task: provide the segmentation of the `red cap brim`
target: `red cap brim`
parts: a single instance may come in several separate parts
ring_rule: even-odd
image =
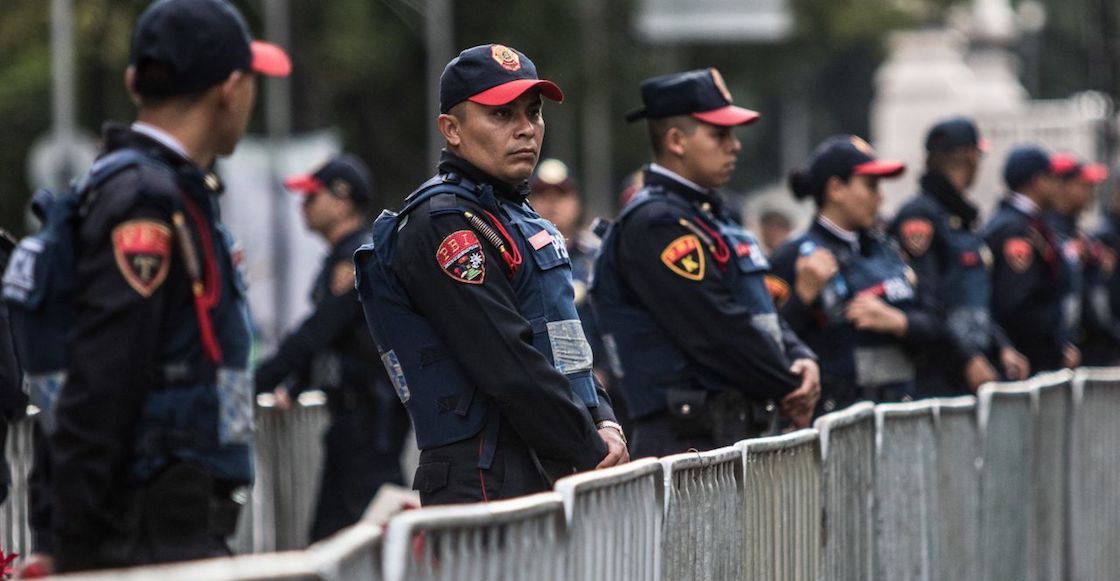
[[[1102,164],[1090,164],[1083,166],[1080,177],[1082,181],[1094,185],[1100,184],[1107,180],[1109,173],[1108,168]]]
[[[307,195],[316,193],[326,187],[318,180],[310,175],[298,175],[286,179],[284,183],[286,188],[293,191],[298,194]]]
[[[532,79],[519,79],[496,86],[471,96],[468,100],[482,105],[493,106],[504,105],[515,100],[528,90],[539,87],[542,96],[561,103],[564,99],[564,94],[556,84],[548,80]]]
[[[980,137],[978,141],[977,146],[980,152],[985,153],[989,152],[991,148],[991,143],[986,138]]]
[[[692,117],[708,124],[727,127],[732,126],[748,125],[756,121],[760,118],[760,113],[733,105],[729,105],[718,109],[704,112],[691,113]]]
[[[896,177],[900,175],[905,171],[906,167],[904,163],[900,161],[886,160],[875,160],[854,166],[853,175],[863,175],[883,177]]]
[[[1059,153],[1051,156],[1050,170],[1052,174],[1061,177],[1074,177],[1074,174],[1079,171],[1081,164],[1077,158],[1068,154]]]
[[[287,77],[291,71],[291,61],[285,51],[277,45],[261,41],[251,41],[252,60],[251,67],[254,72],[267,76],[276,77]]]

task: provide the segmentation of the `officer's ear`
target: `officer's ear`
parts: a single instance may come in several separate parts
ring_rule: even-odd
[[[248,73],[238,70],[234,70],[220,86],[220,92],[221,102],[224,108],[231,108],[237,101],[238,91],[243,90],[242,83],[247,81],[252,82],[254,79],[246,77],[251,77],[252,73]]]
[[[689,134],[680,127],[674,125],[668,128],[665,133],[663,139],[664,151],[668,152],[678,157],[683,157],[686,151]]]
[[[453,113],[443,114],[439,115],[436,122],[439,131],[449,146],[454,147],[458,147],[461,143],[461,120]]]
[[[126,68],[124,75],[124,84],[128,95],[133,104],[138,107],[141,106],[141,98],[134,88],[135,76],[136,75],[135,66],[131,65]]]

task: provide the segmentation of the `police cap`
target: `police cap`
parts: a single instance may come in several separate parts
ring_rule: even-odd
[[[513,48],[498,44],[487,44],[466,49],[448,63],[440,78],[440,113],[446,113],[457,104],[467,100],[487,106],[503,105],[515,100],[531,88],[539,87],[542,95],[554,101],[561,102],[564,96],[559,87],[551,81],[539,79],[535,65],[527,56]]]
[[[351,154],[341,154],[332,158],[310,174],[292,176],[285,180],[285,187],[303,195],[312,195],[324,190],[339,198],[349,199],[358,207],[367,207],[373,200],[375,193],[369,169],[361,160]]]
[[[732,105],[732,97],[719,71],[715,67],[653,77],[642,82],[641,87],[643,107],[627,114],[626,121],[631,122],[644,118],[654,119],[684,115],[688,115],[703,122],[719,126],[733,126],[751,124],[759,118],[759,113]]]

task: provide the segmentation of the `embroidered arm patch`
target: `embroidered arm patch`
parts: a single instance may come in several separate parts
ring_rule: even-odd
[[[689,280],[698,281],[704,279],[705,267],[705,256],[699,238],[694,234],[689,234],[680,237],[671,242],[661,253],[661,261],[674,273]]]
[[[934,229],[932,224],[929,220],[918,218],[914,218],[904,221],[900,228],[900,235],[903,245],[909,254],[915,258],[920,257],[927,251],[932,241]]]
[[[1004,258],[1015,273],[1023,273],[1029,269],[1033,261],[1033,247],[1028,239],[1020,237],[1010,238],[1004,242],[1003,249]]]
[[[447,236],[438,247],[436,253],[436,260],[443,272],[458,282],[470,284],[482,284],[485,276],[485,256],[477,236],[471,230],[459,230]]]
[[[122,275],[131,287],[142,296],[146,298],[151,296],[165,280],[170,266],[171,242],[171,230],[166,224],[152,220],[132,220],[118,225],[112,232],[112,241],[115,260]]]

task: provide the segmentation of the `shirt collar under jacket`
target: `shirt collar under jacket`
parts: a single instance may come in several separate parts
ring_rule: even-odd
[[[832,234],[841,241],[848,244],[852,251],[858,254],[861,248],[859,233],[847,230],[841,227],[822,215],[817,215],[817,223],[823,228]]]
[[[190,157],[182,143],[172,135],[157,126],[141,121],[136,121],[131,124],[130,129],[135,132],[143,135],[159,143],[168,149],[180,155],[185,159],[190,160]]]
[[[651,172],[659,174],[674,180],[687,187],[699,193],[710,195],[710,190],[704,188],[699,185],[660,165],[655,162],[651,162],[648,169]]]
[[[1012,191],[1008,200],[1011,205],[1018,210],[1031,217],[1037,217],[1040,213],[1040,207],[1035,202],[1025,195],[1017,192]]]

